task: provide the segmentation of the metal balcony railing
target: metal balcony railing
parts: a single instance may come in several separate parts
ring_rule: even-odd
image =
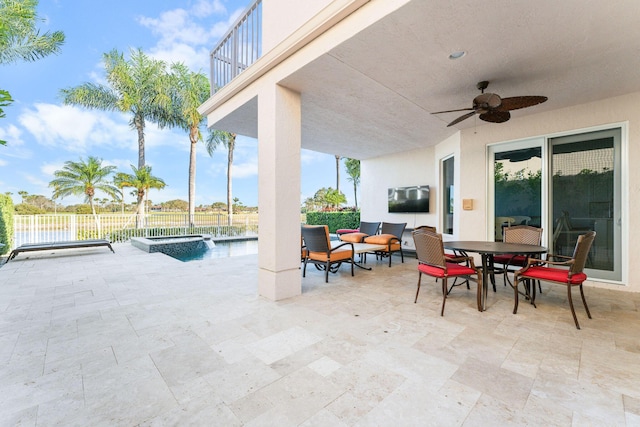
[[[258,59],[262,53],[262,0],[254,0],[251,4],[222,38],[218,45],[210,53],[211,70],[211,95],[223,87]]]

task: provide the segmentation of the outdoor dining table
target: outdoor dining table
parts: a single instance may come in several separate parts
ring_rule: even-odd
[[[489,272],[493,270],[493,256],[497,254],[522,255],[526,256],[543,254],[547,252],[547,248],[542,246],[514,243],[486,241],[444,241],[443,245],[445,249],[461,252],[465,254],[469,252],[480,254],[482,265],[482,291],[481,304],[483,312],[485,309],[488,290]]]

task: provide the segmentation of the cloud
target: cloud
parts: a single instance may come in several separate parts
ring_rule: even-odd
[[[137,159],[135,163],[129,159],[104,159],[103,165],[110,166],[116,166],[120,172],[132,173],[131,164],[137,165]]]
[[[41,172],[44,174],[53,178],[54,174],[55,171],[63,169],[64,163],[44,163],[40,168]]]
[[[200,18],[205,18],[210,16],[214,14],[218,14],[222,15],[227,13],[227,9],[220,0],[209,1],[205,0],[198,0],[191,9],[192,13],[196,16]]]
[[[33,186],[37,187],[36,191],[31,190],[30,193],[33,194],[49,195],[51,193],[51,189],[48,186],[49,182],[42,179],[34,175],[26,173],[22,174],[24,180],[29,183]]]
[[[149,49],[149,55],[167,62],[182,62],[193,70],[200,71],[209,70],[209,52],[235,21],[243,9],[238,9],[228,16],[227,9],[220,0],[209,1],[199,0],[189,9],[179,8],[163,12],[157,18],[142,16],[138,18],[138,23],[152,32],[158,39],[157,45]],[[212,15],[227,16],[227,18],[213,22],[209,19]]]
[[[137,148],[137,144],[133,143],[136,134],[131,130],[123,116],[97,111],[88,111],[72,106],[62,106],[53,104],[35,103],[33,109],[25,109],[18,119],[20,123],[28,132],[32,134],[38,144],[50,147],[60,148],[65,151],[76,153],[85,153],[94,146],[102,146],[116,148]]]
[[[0,139],[1,139],[7,142],[6,146],[0,147],[0,156],[21,159],[29,159],[33,157],[33,153],[32,150],[28,149],[22,136],[22,130],[18,127],[12,124],[5,128],[0,127]]]
[[[258,162],[257,158],[253,158],[248,160],[243,163],[234,163],[232,166],[232,178],[236,178],[240,179],[245,178],[256,176],[258,175]]]
[[[7,161],[0,159],[0,167],[6,166],[8,163]]]
[[[322,160],[326,160],[326,154],[304,149],[301,149],[301,164],[314,164]]]

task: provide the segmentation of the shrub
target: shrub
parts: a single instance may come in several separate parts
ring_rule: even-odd
[[[14,230],[13,217],[14,207],[13,202],[10,196],[2,194],[0,194],[0,243],[4,244],[4,246],[0,247],[0,255],[5,254],[10,250],[13,244],[13,234]]]
[[[306,223],[309,225],[329,225],[329,233],[334,233],[339,229],[354,229],[359,227],[360,223],[360,213],[358,212],[342,211],[344,212],[306,212]]]
[[[43,214],[47,212],[45,210],[33,205],[24,203],[20,203],[20,204],[15,205],[14,209],[16,214],[21,215],[32,215]]]

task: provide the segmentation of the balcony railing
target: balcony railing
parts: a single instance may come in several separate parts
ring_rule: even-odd
[[[211,91],[212,95],[256,61],[262,55],[262,0],[254,0],[251,4],[223,37],[217,46],[210,53],[211,70]]]

